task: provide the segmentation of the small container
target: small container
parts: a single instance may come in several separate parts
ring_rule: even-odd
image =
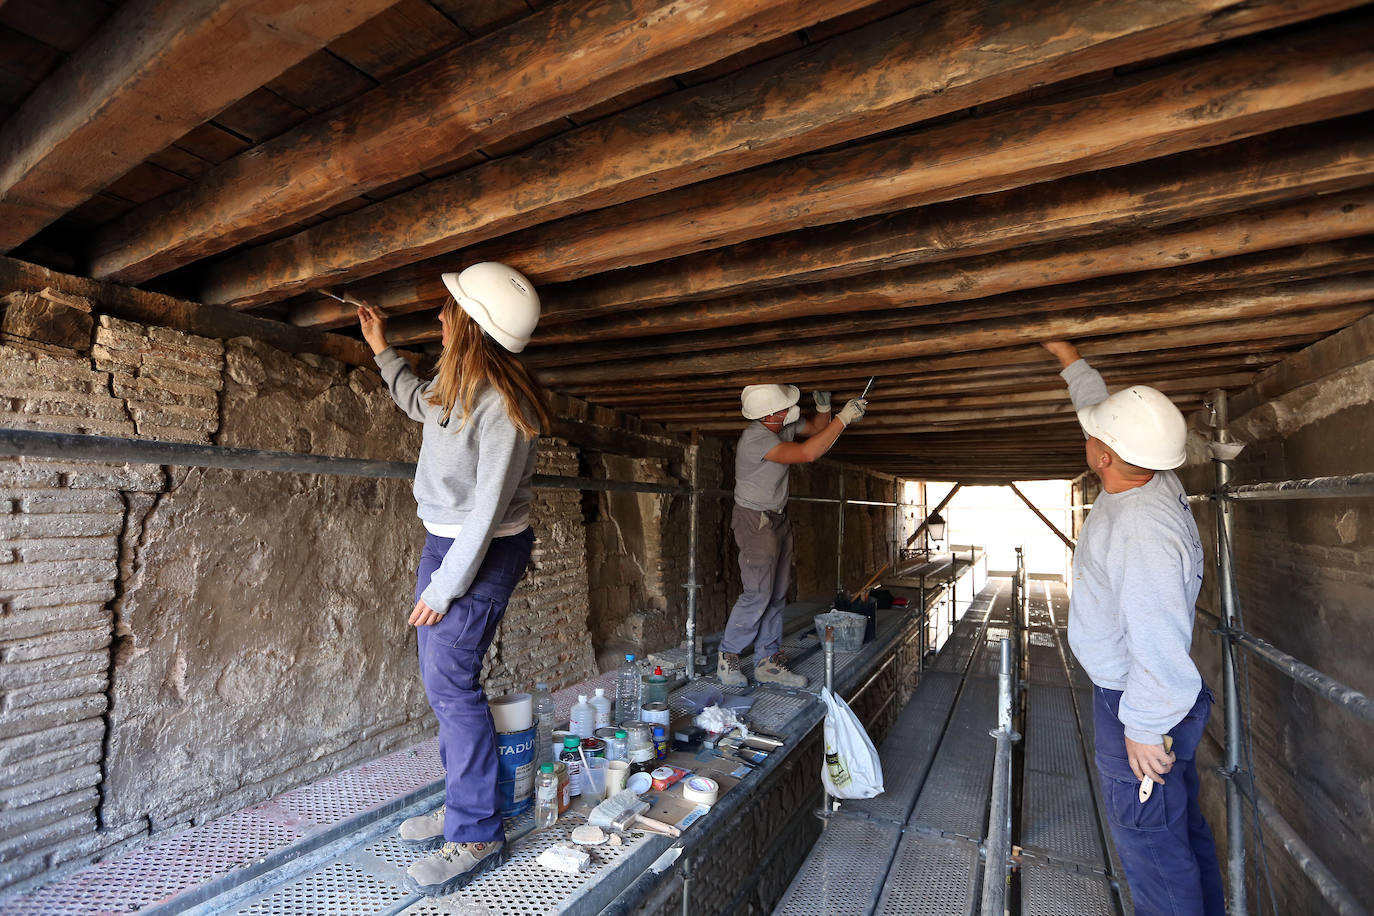
[[[645,704],[666,703],[668,696],[668,678],[664,675],[661,666],[656,666],[653,674],[648,677],[645,686]]]
[[[651,729],[648,724],[638,721],[627,722],[624,729],[627,735],[627,758],[632,763],[641,763],[656,759],[656,753]]]
[[[668,742],[666,734],[666,727],[656,724],[653,728],[655,755],[655,759],[660,760],[665,759],[668,752]]]
[[[579,740],[574,736],[569,736],[565,741],[561,759],[568,771],[569,793],[571,797],[580,796],[582,789],[582,756],[579,749]]]
[[[627,733],[622,729],[616,729],[613,737],[607,740],[607,756],[609,760],[613,760],[628,761],[627,743],[628,739]]]
[[[559,781],[553,763],[543,763],[540,768],[535,787],[535,823],[539,829],[551,827],[557,822],[559,812]]]
[[[554,762],[554,771],[558,781],[558,811],[560,815],[568,811],[571,803],[570,788],[570,782],[566,765],[560,760]]]
[[[605,696],[605,688],[597,687],[594,691],[594,695],[589,702],[594,712],[594,731],[611,725],[612,707],[610,699]]]
[[[606,756],[606,743],[597,737],[589,737],[582,740],[581,745],[583,751],[588,758],[596,757],[604,759]]]
[[[555,729],[552,733],[552,743],[551,752],[554,761],[560,760],[563,749],[565,738],[574,734],[571,730]]]
[[[595,712],[586,695],[579,695],[577,704],[573,706],[570,712],[570,721],[569,730],[579,738],[592,736],[595,729]]]
[[[669,725],[671,712],[669,706],[664,702],[647,703],[642,709],[641,714],[644,721],[651,724],[660,724],[666,727]]]

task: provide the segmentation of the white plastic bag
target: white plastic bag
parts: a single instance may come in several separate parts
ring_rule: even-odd
[[[822,782],[829,794],[838,798],[869,798],[881,794],[884,790],[881,760],[872,742],[858,718],[843,700],[822,687],[820,695],[827,708],[824,724],[825,757],[822,768]]]

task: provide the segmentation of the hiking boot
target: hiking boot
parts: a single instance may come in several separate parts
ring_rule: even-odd
[[[484,872],[497,868],[509,859],[509,851],[503,840],[483,843],[466,843],[446,842],[434,853],[417,861],[407,869],[407,874],[414,887],[421,893],[430,896],[445,896],[462,888]]]
[[[786,667],[784,654],[780,651],[760,662],[756,662],[754,669],[754,678],[759,683],[772,683],[787,687],[802,688],[806,686],[808,682],[806,677],[792,672]]]
[[[742,673],[739,655],[735,653],[729,653],[721,651],[718,655],[716,674],[722,685],[726,687],[741,687],[747,685],[747,679]]]
[[[410,818],[402,822],[398,831],[398,837],[402,843],[413,848],[428,849],[439,848],[444,842],[444,819],[445,807],[441,806],[431,813]]]

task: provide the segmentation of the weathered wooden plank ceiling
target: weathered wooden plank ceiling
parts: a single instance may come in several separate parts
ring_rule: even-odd
[[[686,431],[737,430],[738,386],[770,378],[852,394],[875,374],[872,413],[831,454],[903,475],[989,480],[1076,474],[1082,442],[1041,338],[1074,337],[1116,386],[1150,380],[1188,409],[1213,388],[1244,389],[1260,370],[1374,311],[1374,4],[1335,0],[938,0],[918,3],[863,0],[350,0],[9,0],[0,4],[0,248],[16,257],[305,326],[351,332],[352,313],[317,291],[347,292],[387,308],[396,341],[433,347],[441,273],[480,259],[507,260],[540,283],[547,314],[526,359],[552,387]]]

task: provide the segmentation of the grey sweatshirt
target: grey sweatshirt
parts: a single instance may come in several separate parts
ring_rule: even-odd
[[[527,519],[532,498],[531,481],[536,461],[536,440],[526,438],[511,422],[501,395],[491,386],[480,393],[466,423],[457,405],[447,426],[441,426],[442,408],[425,402],[424,396],[431,383],[420,380],[396,351],[390,348],[374,357],[395,401],[410,417],[425,424],[413,490],[417,503],[417,515],[426,522],[463,526],[420,598],[440,615],[446,613],[452,601],[469,591],[496,529]]]
[[[735,502],[742,507],[758,511],[784,512],[788,498],[790,466],[767,460],[764,456],[780,443],[794,441],[803,422],[799,420],[784,426],[775,434],[758,421],[751,422],[742,433],[737,446],[736,467]]]
[[[1199,534],[1180,481],[1172,471],[1156,471],[1149,483],[1117,494],[1100,493],[1083,527],[1074,556],[1068,634],[1072,650],[1095,685],[1123,692],[1118,714],[1128,739],[1154,745],[1191,710],[1201,687],[1201,677],[1190,656],[1195,604],[1202,581],[1204,559]],[[1109,394],[1100,374],[1081,359],[1062,370],[1076,410],[1104,401]]]

